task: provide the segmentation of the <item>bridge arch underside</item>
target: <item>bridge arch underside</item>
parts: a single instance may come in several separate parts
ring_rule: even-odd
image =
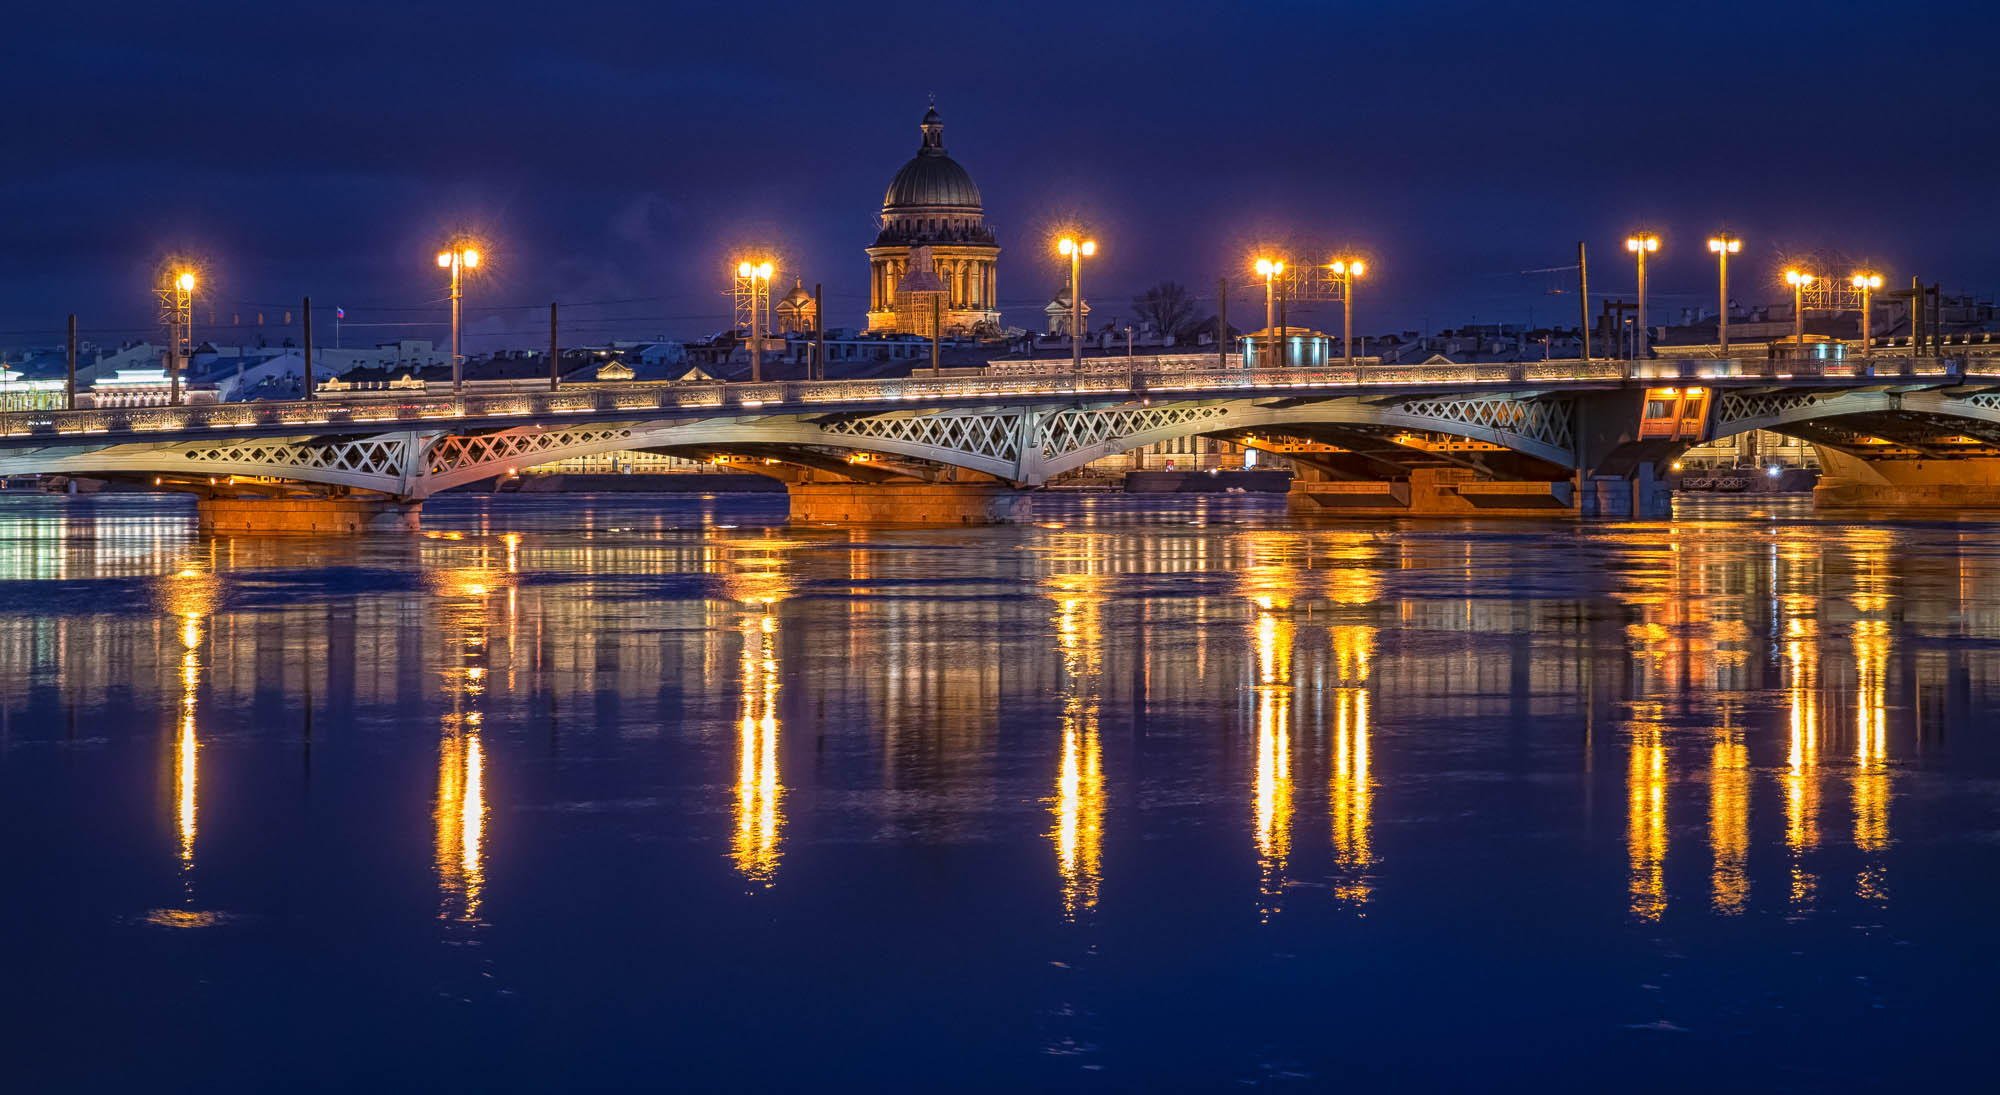
[[[1822,472],[1813,496],[1820,505],[1851,506],[1988,508],[2000,505],[2000,391],[1878,389],[1837,395],[1800,392],[1733,393],[1724,398],[1713,436],[1719,440],[1758,428],[1808,441],[1818,451]]]
[[[12,451],[0,456],[0,473],[159,477],[168,485],[214,493],[365,492],[408,501],[535,465],[620,450],[645,450],[696,458],[733,457],[732,467],[785,479],[870,483],[961,481],[1034,486],[1108,456],[1190,436],[1212,436],[1272,451],[1334,478],[1397,479],[1423,468],[1467,468],[1490,478],[1565,479],[1574,463],[1570,399],[1529,392],[1456,397],[1111,401],[1079,405],[942,409],[828,416],[772,415],[517,427],[481,432],[410,431],[365,435],[304,435],[241,440],[111,441]]]
[[[837,417],[770,416],[682,423],[640,423],[581,431],[513,430],[440,439],[426,454],[425,487],[434,492],[516,468],[616,450],[649,451],[703,460],[728,457],[733,470],[752,471],[795,482],[804,479],[868,482],[981,481],[1034,487],[1097,460],[1168,441],[1207,435],[1278,453],[1336,479],[1402,479],[1421,468],[1465,468],[1487,477],[1553,481],[1567,478],[1573,464],[1569,401],[1502,395],[1473,399],[1211,401],[1166,403],[1123,403],[1034,409],[923,411]]]
[[[1717,441],[1755,430],[1776,432],[1811,443],[1823,452],[1831,451],[1867,461],[1956,461],[2000,458],[2000,393],[1878,390],[1836,394],[1799,392],[1732,393],[1724,397],[1711,438]]]

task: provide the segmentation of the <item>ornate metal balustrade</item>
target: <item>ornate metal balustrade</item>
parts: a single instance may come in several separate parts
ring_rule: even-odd
[[[343,432],[512,422],[564,415],[604,416],[645,411],[685,414],[794,410],[885,408],[903,404],[1012,402],[1049,404],[1084,399],[1246,394],[1297,395],[1407,390],[1448,392],[1455,387],[1601,387],[1670,379],[1702,379],[1720,385],[1773,381],[1837,386],[1890,378],[1935,382],[1971,380],[1965,361],[1976,362],[1985,382],[2000,383],[2000,363],[1991,359],[1871,358],[1829,362],[1687,359],[1638,362],[1565,360],[1506,364],[1362,364],[1314,369],[1223,369],[1207,358],[1154,357],[1138,359],[1095,359],[1083,374],[996,367],[976,376],[914,376],[876,379],[688,384],[665,382],[571,386],[555,391],[384,398],[374,393],[306,401],[0,413],[0,441],[128,434],[184,434],[198,429]],[[1123,368],[1102,368],[1104,361],[1135,362]]]

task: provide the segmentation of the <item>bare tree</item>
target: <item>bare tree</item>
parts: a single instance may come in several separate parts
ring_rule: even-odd
[[[1158,331],[1174,336],[1177,341],[1185,339],[1191,335],[1197,323],[1196,302],[1186,287],[1175,281],[1163,281],[1151,287],[1133,300],[1133,306],[1140,320],[1148,322]]]

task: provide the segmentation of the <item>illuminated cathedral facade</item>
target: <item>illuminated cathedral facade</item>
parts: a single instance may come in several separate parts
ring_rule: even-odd
[[[940,114],[933,107],[922,117],[922,140],[917,154],[898,170],[885,192],[877,240],[867,251],[870,263],[870,305],[866,323],[870,332],[931,334],[934,316],[946,335],[999,335],[1000,325],[997,290],[997,259],[1000,249],[985,221],[981,196],[969,173],[945,152]]]

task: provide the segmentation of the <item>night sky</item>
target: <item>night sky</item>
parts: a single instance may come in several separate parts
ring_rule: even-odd
[[[1211,296],[1222,273],[1245,285],[1232,318],[1261,320],[1245,257],[1262,241],[1314,258],[1349,245],[1373,259],[1357,325],[1367,331],[1575,317],[1575,296],[1551,294],[1565,278],[1520,271],[1569,263],[1578,238],[1592,244],[1594,292],[1632,292],[1622,236],[1642,225],[1665,237],[1652,296],[1655,317],[1714,299],[1706,236],[1725,227],[1749,241],[1735,277],[1740,301],[1779,298],[1774,274],[1785,255],[1816,253],[1985,294],[2000,286],[2000,6],[1989,3],[1484,3],[730,4],[137,4],[108,1],[10,10],[4,72],[12,108],[0,133],[0,346],[54,340],[68,311],[106,340],[150,329],[152,275],[165,254],[183,250],[204,260],[197,337],[231,338],[203,326],[264,312],[272,334],[301,295],[349,310],[349,343],[439,335],[437,245],[461,225],[488,238],[491,263],[471,290],[473,345],[535,344],[548,300],[569,302],[577,337],[699,335],[726,325],[725,269],[746,245],[775,250],[783,278],[826,283],[830,325],[859,325],[866,305],[866,258],[884,185],[918,144],[917,121],[935,93],[949,149],[978,181],[1002,245],[1000,287],[1008,324],[1035,328],[1059,276],[1048,230],[1068,219],[1086,224],[1103,246],[1084,283],[1100,318],[1128,314],[1134,292],[1169,277]]]

